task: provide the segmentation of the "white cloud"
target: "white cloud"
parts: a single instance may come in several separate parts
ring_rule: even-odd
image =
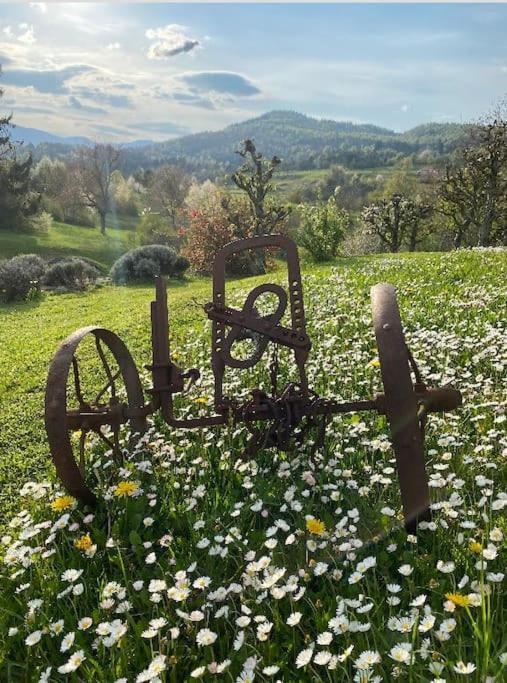
[[[186,28],[177,24],[170,24],[163,27],[152,29],[147,29],[145,34],[148,39],[156,41],[149,48],[147,53],[148,59],[165,59],[183,53],[189,52],[200,45],[199,41],[186,35]]]
[[[30,5],[28,6],[38,9],[41,13],[45,14],[47,10],[47,3],[43,2],[32,2],[28,4]]]
[[[27,27],[25,32],[17,36],[18,41],[27,45],[30,45],[36,42],[36,38],[35,38],[33,26],[29,26],[31,27]]]
[[[111,51],[120,49],[121,48],[121,44],[119,42],[115,42],[113,43],[109,43],[106,47],[106,49]]]
[[[409,105],[407,104],[403,104],[401,107],[401,111],[403,112],[407,112],[409,109]]]
[[[24,22],[17,25],[17,32],[14,26],[8,25],[3,28],[3,32],[9,39],[16,40],[26,45],[30,45],[36,42],[33,25],[30,25]]]

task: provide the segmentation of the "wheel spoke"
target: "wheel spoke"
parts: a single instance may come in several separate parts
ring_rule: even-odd
[[[81,406],[85,405],[85,401],[82,393],[81,386],[79,370],[79,365],[76,357],[72,355],[72,363],[74,382],[74,386],[77,399],[80,405]]]
[[[117,459],[121,465],[122,463],[123,465],[123,461],[122,452],[120,447],[119,436],[119,428],[115,428],[113,431],[113,435],[114,451],[113,451],[116,455]]]
[[[114,393],[113,389],[115,380],[119,378],[121,374],[121,370],[118,370],[98,393],[94,401],[95,404],[98,404],[99,401],[111,386],[112,388],[112,394]]]
[[[415,377],[418,384],[423,384],[423,379],[417,364],[407,344],[406,346],[405,344],[407,352],[410,366],[413,372]]]
[[[82,430],[80,434],[79,443],[79,469],[82,477],[85,478],[85,445],[87,433],[85,430]]]
[[[95,340],[96,348],[99,356],[103,364],[104,370],[108,378],[108,384],[111,388],[111,396],[114,401],[116,398],[116,388],[114,383],[115,379],[118,375],[114,376],[108,363],[105,355],[101,345],[100,339],[96,335]]]
[[[109,438],[104,435],[101,429],[102,428],[98,428],[96,432],[99,437],[108,445],[110,449],[114,451],[114,444]]]
[[[122,461],[121,453],[121,449],[119,443],[119,428],[113,429],[113,440],[112,440],[105,436],[100,428],[97,431],[98,436],[102,439],[107,446],[112,450],[114,457]]]

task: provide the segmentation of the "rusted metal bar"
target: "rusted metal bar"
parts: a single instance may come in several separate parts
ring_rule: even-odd
[[[427,473],[425,467],[423,442],[418,419],[418,401],[410,375],[410,361],[402,329],[394,286],[387,284],[379,284],[372,288],[372,308],[373,318],[385,395],[384,400],[385,411],[390,427],[395,455],[406,528],[414,532],[420,520],[430,520],[430,502]]]

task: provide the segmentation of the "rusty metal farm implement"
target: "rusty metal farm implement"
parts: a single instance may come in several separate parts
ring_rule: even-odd
[[[333,414],[373,410],[387,417],[395,455],[406,528],[414,531],[419,521],[430,519],[430,498],[424,456],[424,426],[427,413],[453,410],[461,404],[461,395],[454,387],[431,388],[426,385],[405,342],[394,286],[379,283],[371,290],[373,319],[384,392],[368,400],[339,402],[331,398],[322,398],[309,388],[305,367],[311,346],[306,328],[299,260],[296,245],[289,238],[279,235],[264,235],[231,242],[217,253],[213,273],[213,299],[203,308],[212,322],[211,364],[214,377],[214,414],[180,419],[173,412],[173,396],[196,382],[200,375],[197,369],[183,370],[171,361],[166,286],[162,277],[156,281],[156,297],[151,306],[152,363],[147,367],[152,373],[152,387],[147,392],[151,399],[146,403],[138,371],[130,353],[120,338],[109,330],[93,326],[80,329],[66,339],[55,354],[50,367],[46,391],[45,422],[51,453],[59,476],[68,492],[85,503],[94,505],[96,497],[89,484],[85,444],[88,433],[103,439],[116,455],[120,453],[119,436],[121,426],[128,422],[132,431],[143,433],[147,417],[159,411],[167,424],[179,428],[195,428],[236,423],[246,424],[252,433],[245,455],[252,457],[259,449],[273,447],[285,449],[308,432],[308,425],[322,424]],[[280,248],[287,254],[288,287],[272,283],[257,285],[248,295],[241,310],[226,305],[225,288],[226,259],[245,250]],[[225,368],[250,369],[260,361],[270,343],[275,351],[281,346],[292,350],[298,378],[278,389],[276,355],[270,365],[271,391],[253,390],[248,400],[240,401],[223,393]],[[93,400],[85,398],[76,351],[85,338],[91,336],[105,376],[105,384]],[[261,312],[256,304],[267,293],[278,302],[269,313]],[[244,340],[250,340],[251,351],[245,358],[234,354],[235,345]],[[280,323],[288,305],[290,324],[286,327]]]

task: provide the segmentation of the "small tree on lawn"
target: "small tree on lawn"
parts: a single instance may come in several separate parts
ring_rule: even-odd
[[[193,185],[190,190],[186,202],[187,206],[188,226],[184,233],[186,243],[183,252],[189,259],[195,271],[202,274],[211,274],[215,255],[224,245],[236,239],[253,236],[251,225],[251,218],[250,207],[243,198],[235,197],[229,197],[226,192],[207,180],[203,185]],[[229,259],[226,265],[229,274],[250,274],[254,267],[252,254],[242,252]]]
[[[113,186],[112,181],[113,172],[117,169],[120,156],[120,151],[111,145],[96,144],[91,147],[84,147],[80,148],[76,165],[76,180],[79,184],[84,204],[96,211],[99,216],[101,233],[106,234],[106,218],[112,207]]]
[[[173,166],[164,166],[154,171],[150,178],[147,190],[147,200],[151,211],[158,213],[164,218],[168,220],[174,229],[176,226],[176,219],[179,211],[183,205],[190,186],[190,178],[180,169]]]
[[[475,173],[471,172],[471,169],[464,166],[447,166],[445,172],[438,189],[437,212],[443,216],[447,224],[447,228],[452,232],[453,246],[458,248],[466,244],[470,245],[478,236],[477,226],[480,225],[481,205],[481,193],[482,179]]]
[[[498,108],[492,117],[472,129],[472,147],[466,150],[464,156],[466,166],[471,169],[473,173],[482,179],[482,214],[479,226],[479,246],[488,246],[498,238],[505,242],[507,222],[506,214],[507,202],[507,108],[504,103],[503,108]]]
[[[421,222],[430,216],[432,210],[431,206],[417,199],[410,199],[398,194],[394,194],[388,199],[380,199],[365,207],[361,215],[362,222],[370,233],[378,235],[391,252],[395,253],[399,251],[404,243],[408,243],[409,250],[414,251],[417,245],[424,237],[421,231]]]
[[[321,202],[316,205],[304,204],[300,206],[301,220],[301,225],[298,235],[299,244],[309,251],[315,261],[319,262],[331,260],[337,256],[346,230],[350,223],[350,217],[347,211],[338,207],[335,198],[331,197],[327,202]]]
[[[408,226],[406,243],[407,242],[409,252],[414,252],[417,248],[431,232],[432,228],[431,222],[427,220],[433,215],[434,210],[434,206],[419,199],[415,200],[409,200],[411,204],[410,211],[407,216]]]

